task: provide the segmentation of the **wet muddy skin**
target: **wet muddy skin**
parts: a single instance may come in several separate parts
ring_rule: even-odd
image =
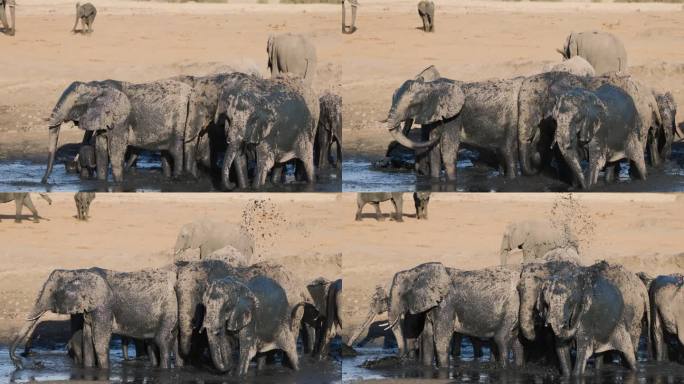
[[[342,187],[344,192],[411,191],[460,192],[556,192],[579,191],[553,175],[520,176],[513,180],[506,180],[499,171],[487,165],[479,163],[477,152],[461,149],[459,153],[457,180],[453,182],[446,182],[444,178],[437,180],[417,175],[413,170],[414,159],[409,157],[400,159],[387,167],[377,165],[381,159],[376,155],[350,152],[346,152],[343,163],[343,178]],[[630,178],[628,165],[624,161],[620,165],[620,174],[615,183],[604,183],[602,172],[597,186],[592,187],[591,192],[684,192],[684,143],[680,142],[673,145],[671,158],[659,169],[649,167],[646,181]]]
[[[33,348],[32,356],[22,358],[25,365],[24,370],[16,370],[9,358],[8,346],[0,346],[0,382],[5,383],[15,382],[46,381],[54,382],[75,380],[109,381],[131,383],[200,383],[204,384],[223,383],[252,383],[256,384],[269,383],[340,383],[341,365],[338,360],[321,362],[300,354],[300,369],[296,372],[279,364],[267,365],[257,376],[254,362],[246,377],[240,379],[226,375],[222,375],[208,367],[187,367],[164,370],[152,367],[147,359],[124,361],[119,342],[114,340],[110,354],[110,371],[75,367],[72,361],[67,355],[65,345],[44,346]]]
[[[219,180],[217,175],[211,175],[206,172],[201,172],[200,178],[196,180],[188,176],[175,180],[165,178],[162,174],[159,155],[144,153],[138,158],[136,168],[126,172],[122,184],[113,184],[111,171],[107,182],[90,179],[81,180],[78,174],[67,173],[64,164],[67,159],[74,159],[65,155],[58,157],[49,179],[49,184],[42,184],[41,179],[46,169],[45,161],[0,159],[0,191],[43,192],[83,191],[114,192],[206,192],[219,191]],[[341,177],[339,171],[334,170],[326,171],[318,171],[316,184],[310,185],[305,182],[298,182],[294,180],[294,168],[287,166],[287,182],[282,184],[275,184],[267,183],[259,192],[339,192],[341,188]],[[236,188],[236,192],[254,190],[250,189],[241,190]]]
[[[416,362],[402,361],[395,357],[396,349],[384,349],[377,347],[357,348],[358,356],[344,358],[342,365],[342,382],[348,383],[360,380],[369,380],[403,378],[424,379],[444,379],[451,380],[455,383],[502,383],[511,384],[534,383],[545,384],[550,383],[585,384],[616,384],[620,383],[631,384],[643,383],[664,384],[684,382],[684,365],[672,362],[660,363],[649,361],[640,353],[639,364],[636,372],[632,372],[617,364],[606,364],[597,372],[592,365],[588,366],[586,375],[578,378],[562,378],[553,367],[529,364],[519,369],[511,368],[503,369],[490,359],[490,350],[483,347],[484,357],[474,360],[472,346],[464,343],[462,347],[463,356],[452,361],[448,369],[424,367]]]

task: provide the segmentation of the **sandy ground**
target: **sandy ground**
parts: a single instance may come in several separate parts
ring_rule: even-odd
[[[498,265],[501,236],[507,224],[522,219],[549,219],[556,225],[567,219],[581,241],[582,262],[589,264],[600,259],[622,264],[632,271],[644,271],[653,275],[684,272],[684,251],[681,246],[681,234],[684,230],[684,195],[666,194],[593,194],[573,195],[547,194],[441,194],[432,194],[429,207],[429,221],[419,221],[414,218],[415,212],[409,193],[404,195],[404,222],[387,221],[375,222],[372,206],[366,206],[366,216],[362,222],[354,222],[355,198],[354,194],[344,194],[341,204],[347,214],[340,236],[342,241],[344,294],[343,309],[346,318],[345,337],[349,337],[367,316],[369,300],[376,285],[383,285],[388,289],[394,273],[430,261],[439,261],[448,266],[463,269],[475,269]],[[394,210],[389,202],[380,205],[386,216]],[[511,262],[520,262],[521,255],[519,250]]]
[[[250,194],[226,196],[219,194],[98,194],[91,207],[91,219],[87,222],[79,222],[74,217],[76,212],[72,193],[53,193],[51,206],[34,194],[32,199],[44,220],[37,224],[25,219],[21,224],[14,223],[14,204],[0,205],[0,281],[0,344],[8,343],[14,332],[22,323],[43,283],[51,271],[58,268],[88,268],[94,266],[124,271],[163,266],[173,262],[172,252],[178,231],[183,224],[197,219],[206,218],[226,223],[245,224],[256,236],[257,260],[271,260],[284,264],[300,281],[307,282],[321,276],[331,279],[341,276],[341,252],[336,234],[343,223],[329,219],[340,215],[337,194]],[[261,200],[263,208],[255,209],[254,202]]]

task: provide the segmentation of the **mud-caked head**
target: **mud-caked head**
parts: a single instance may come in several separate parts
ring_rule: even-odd
[[[550,327],[556,336],[563,340],[571,338],[576,334],[579,321],[583,312],[588,306],[591,300],[590,295],[587,290],[591,285],[584,275],[580,274],[569,274],[565,276],[554,276],[543,284],[540,295],[538,311],[545,324]]]
[[[558,98],[552,112],[552,117],[556,123],[556,128],[555,141],[562,149],[571,148],[575,149],[591,141],[600,127],[606,113],[606,106],[597,96],[587,90],[579,89],[574,89],[563,94]]]

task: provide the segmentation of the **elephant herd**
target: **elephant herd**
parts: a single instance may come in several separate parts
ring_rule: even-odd
[[[46,280],[24,325],[11,343],[10,356],[17,369],[23,368],[23,360],[16,355],[16,348],[25,341],[29,348],[31,335],[43,313],[50,312],[71,316],[72,329],[68,349],[76,365],[106,369],[110,366],[110,341],[113,335],[121,336],[126,356],[129,341],[136,341],[136,357],[147,354],[152,364],[162,368],[181,367],[187,364],[199,365],[209,361],[217,371],[241,376],[247,374],[251,360],[256,357],[258,369],[266,362],[267,352],[282,351],[284,364],[297,371],[299,363],[297,343],[301,330],[304,341],[304,352],[321,359],[328,356],[330,342],[341,326],[339,307],[342,280],[332,281],[320,277],[304,285],[282,265],[272,262],[249,264],[234,263],[212,258],[208,253],[221,245],[215,242],[217,234],[191,233],[199,224],[192,223],[183,228],[177,239],[176,255],[190,247],[201,248],[205,254],[194,260],[180,261],[160,268],[126,272],[96,268],[69,270],[54,270]],[[247,240],[233,248],[249,250],[253,243]],[[201,238],[207,239],[207,243],[194,241]]]
[[[294,162],[298,178],[305,178],[310,184],[315,181],[316,168],[340,167],[341,157],[342,97],[327,91],[319,97],[309,86],[316,67],[315,50],[308,40],[298,35],[285,34],[269,38],[268,49],[272,79],[263,79],[256,75],[237,72],[219,73],[206,76],[182,76],[139,84],[113,80],[71,83],[61,95],[49,118],[49,151],[48,164],[42,182],[47,183],[54,164],[61,123],[72,122],[85,132],[77,157],[66,167],[86,178],[96,175],[99,180],[107,180],[110,163],[114,182],[123,182],[125,171],[134,165],[140,150],[160,153],[164,176],[176,178],[186,174],[197,179],[200,167],[220,174],[220,187],[226,190],[251,187],[260,189],[270,175],[274,182],[280,182],[283,177],[282,169],[287,162]],[[331,151],[334,145],[337,149],[336,154]]]
[[[599,32],[585,32],[570,34],[562,51],[565,61],[533,76],[472,82],[464,82],[443,78],[434,67],[429,67],[413,79],[407,81],[394,92],[386,123],[390,133],[399,144],[416,152],[416,171],[438,179],[444,167],[447,180],[455,180],[458,151],[461,147],[472,148],[493,159],[506,178],[513,179],[519,174],[534,175],[542,171],[550,172],[582,189],[588,189],[597,183],[600,171],[604,171],[606,182],[614,181],[620,160],[629,160],[631,173],[641,179],[647,178],[647,163],[656,168],[669,158],[675,135],[682,137],[675,118],[677,107],[670,92],[658,92],[626,73],[627,57],[621,42],[611,34]],[[417,141],[407,137],[414,123],[421,125],[421,139]]]
[[[677,275],[660,276],[654,279],[628,271],[624,267],[603,261],[584,267],[575,261],[557,259],[548,261],[543,260],[515,266],[511,265],[474,270],[458,270],[433,261],[394,274],[389,293],[379,285],[371,301],[371,309],[364,323],[348,341],[352,345],[379,314],[386,312],[388,317],[383,329],[392,331],[397,342],[399,355],[404,358],[419,359],[423,365],[445,367],[460,353],[461,339],[467,335],[472,342],[477,356],[482,342],[492,342],[492,357],[503,367],[509,366],[509,351],[513,354],[513,364],[518,367],[541,358],[548,364],[555,364],[564,376],[585,374],[588,359],[594,355],[597,368],[604,362],[600,354],[618,351],[626,368],[636,370],[639,342],[643,333],[647,341],[646,348],[660,361],[667,359],[670,342],[684,345],[677,312],[682,305],[684,277]]]
[[[361,221],[363,208],[366,204],[370,204],[374,206],[377,221],[382,221],[384,218],[380,209],[380,202],[391,201],[395,209],[393,219],[398,222],[403,222],[403,192],[363,192],[357,194],[357,211],[355,217],[355,221]],[[414,192],[413,197],[416,213],[416,219],[421,220],[427,220],[428,216],[428,208],[430,197],[430,192]]]

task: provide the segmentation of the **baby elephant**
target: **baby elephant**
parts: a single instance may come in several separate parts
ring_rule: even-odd
[[[423,0],[418,3],[418,12],[422,20],[423,24],[423,30],[426,32],[434,32],[434,11],[435,7],[433,1]]]
[[[93,33],[92,25],[96,16],[97,12],[95,6],[91,3],[86,3],[82,5],[78,2],[76,5],[76,17],[72,32],[76,33],[77,32],[76,28],[79,20],[80,19],[82,26],[81,33]]]
[[[416,210],[416,219],[423,219],[427,220],[428,216],[428,207],[430,196],[430,192],[414,192],[413,197]]]
[[[362,221],[362,210],[365,205],[370,203],[370,204],[374,205],[376,213],[376,219],[379,221],[384,220],[379,205],[380,202],[391,200],[395,208],[395,212],[394,219],[399,222],[403,222],[402,214],[403,206],[403,193],[399,192],[388,192],[382,193],[358,193],[357,198],[357,203],[358,207],[356,215],[356,221]]]
[[[75,201],[77,210],[77,219],[83,221],[87,221],[89,214],[89,208],[91,203],[95,198],[95,192],[77,192],[74,196]]]

